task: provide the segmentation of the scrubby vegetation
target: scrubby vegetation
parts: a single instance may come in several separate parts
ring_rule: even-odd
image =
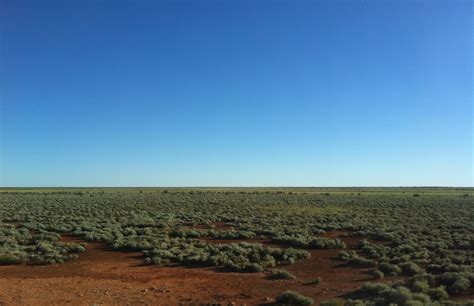
[[[295,279],[296,277],[291,273],[285,270],[279,269],[272,269],[268,277],[270,279],[276,280],[281,279]]]
[[[31,232],[25,228],[17,228],[10,224],[0,223],[0,265],[28,263],[35,264],[50,264],[59,263],[76,258],[78,253],[85,251],[84,244],[65,243],[58,241],[60,236],[59,234],[42,230]]]
[[[261,272],[268,268],[286,264],[302,259],[308,258],[310,254],[304,250],[272,248],[266,247],[260,244],[243,242],[236,244],[207,244],[201,241],[168,239],[163,242],[157,247],[142,251],[147,256],[146,262],[160,265],[174,263],[185,265],[218,266],[222,266],[231,271],[240,272]]]
[[[310,298],[302,295],[302,294],[292,291],[286,291],[286,292],[280,295],[276,298],[276,303],[282,305],[286,305],[305,306],[309,306],[314,304],[314,301]]]
[[[86,240],[106,243],[111,249],[143,252],[145,263],[158,265],[209,266],[236,272],[266,272],[269,278],[289,280],[293,276],[282,267],[310,257],[309,250],[339,250],[338,260],[355,268],[366,268],[373,277],[373,282],[363,286],[355,293],[350,303],[372,305],[418,305],[444,302],[467,295],[472,295],[474,283],[474,197],[470,196],[471,190],[426,190],[406,191],[402,190],[392,193],[337,190],[329,192],[308,189],[280,190],[250,190],[120,189],[44,190],[2,190],[0,200],[0,264],[46,264],[59,263],[76,258],[86,245],[62,242],[61,235],[72,235]],[[348,248],[344,241],[327,234],[336,231],[358,238],[359,242],[355,248]],[[392,276],[397,276],[398,282],[389,282]],[[387,284],[377,283],[382,278]]]
[[[364,305],[458,305],[472,305],[472,301],[461,302],[457,303],[453,302],[446,302],[449,296],[445,286],[440,286],[434,285],[432,289],[428,283],[410,284],[412,285],[407,286],[401,282],[396,282],[395,284],[389,285],[377,283],[365,283],[362,287],[355,295],[362,299],[348,302],[347,305],[358,305],[363,302]],[[464,290],[468,288],[463,286]]]

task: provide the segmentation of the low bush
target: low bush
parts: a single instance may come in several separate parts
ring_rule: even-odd
[[[451,294],[457,294],[461,293],[466,290],[471,286],[471,282],[469,279],[465,278],[461,278],[457,280],[452,284],[452,285],[448,287],[448,292]]]
[[[376,279],[380,279],[384,278],[384,273],[381,271],[377,269],[376,270],[372,270],[371,273],[372,276]]]
[[[346,248],[346,245],[342,240],[338,239],[320,238],[316,238],[309,241],[307,247],[310,249],[342,249]]]
[[[0,253],[0,265],[16,264],[23,263],[26,259],[26,254],[18,253],[10,253],[3,251],[4,252]]]
[[[384,273],[384,274],[393,276],[396,275],[400,274],[402,272],[401,268],[397,265],[392,264],[384,262],[379,264],[378,269]]]
[[[273,242],[281,244],[286,244],[294,247],[312,249],[340,249],[347,248],[345,244],[342,240],[338,239],[334,239],[318,237],[314,238],[309,236],[303,235],[298,235],[292,234],[294,235],[283,235],[277,236],[273,238]]]
[[[424,273],[426,271],[418,265],[412,262],[406,262],[408,263],[401,264],[400,267],[404,275],[411,276],[418,274]]]
[[[430,303],[431,301],[430,297],[426,294],[422,293],[412,293],[412,299],[416,301],[418,301],[422,303],[422,305],[426,305]]]
[[[400,305],[406,305],[408,301],[412,300],[412,295],[409,289],[405,287],[401,286],[400,286],[396,288],[391,288],[383,291],[382,290],[381,295],[384,299],[384,304],[387,305],[393,305],[391,304]]]
[[[351,258],[357,254],[353,251],[347,252],[349,251],[342,251],[338,253],[337,258],[341,260],[346,261],[350,259]]]
[[[354,256],[348,260],[348,262],[349,264],[361,267],[370,267],[374,266],[374,262],[372,260],[361,257],[357,255]]]
[[[307,286],[313,285],[317,286],[318,285],[321,283],[322,279],[321,277],[318,277],[308,282],[304,283],[304,285],[309,285]]]
[[[376,283],[368,282],[366,283],[364,283],[361,288],[360,291],[363,295],[374,296],[378,295],[382,292],[389,289],[389,286],[385,284],[380,283]]]
[[[413,292],[418,293],[426,293],[429,291],[430,287],[427,281],[420,280],[416,280],[411,283],[410,288]]]
[[[428,295],[434,300],[444,300],[450,297],[446,290],[444,286],[438,286],[440,287],[433,288],[428,290]]]
[[[301,294],[297,292],[291,291],[290,290],[280,295],[276,298],[276,303],[282,305],[286,305],[305,306],[309,306],[314,304],[314,300]]]
[[[291,273],[285,270],[277,269],[272,269],[274,270],[270,270],[270,274],[268,275],[268,279],[276,280],[283,279],[295,279],[296,277]]]

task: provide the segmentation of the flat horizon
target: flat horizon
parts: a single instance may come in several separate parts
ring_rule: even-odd
[[[104,188],[157,188],[164,189],[168,188],[183,189],[189,188],[190,189],[194,188],[198,189],[205,188],[233,189],[244,188],[272,188],[276,189],[281,188],[292,188],[296,189],[300,188],[317,189],[329,189],[333,188],[348,189],[361,188],[365,189],[374,188],[402,189],[415,188],[431,188],[435,189],[442,188],[461,188],[474,189],[474,186],[405,186],[377,186],[372,186],[1,186],[0,189],[16,189],[14,188],[23,189],[41,189],[43,188],[48,189],[61,188],[65,189],[70,188],[89,188],[93,189]]]

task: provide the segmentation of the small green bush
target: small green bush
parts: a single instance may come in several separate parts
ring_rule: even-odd
[[[355,254],[355,252],[342,251],[338,253],[337,258],[341,260],[346,261],[353,257]]]
[[[413,292],[420,293],[425,293],[429,291],[430,287],[427,281],[417,280],[411,284],[410,288]]]
[[[411,300],[412,296],[410,290],[405,287],[401,286],[396,288],[391,288],[383,291],[381,294],[385,300],[386,305],[396,304],[397,305],[404,305],[409,301]]]
[[[301,294],[300,293],[288,290],[284,293],[280,295],[276,298],[276,303],[279,304],[287,305],[304,306],[309,306],[314,304],[314,300]]]
[[[389,289],[389,286],[385,284],[380,283],[376,283],[368,282],[363,284],[360,290],[363,294],[373,296],[378,295],[382,292]]]
[[[397,265],[392,264],[388,263],[380,263],[378,267],[378,269],[387,275],[396,275],[401,273],[402,272],[401,268]]]
[[[348,262],[349,264],[361,267],[370,267],[374,266],[374,262],[372,260],[361,257],[357,255],[354,256],[348,260]]]
[[[5,253],[0,253],[0,265],[17,264],[22,263],[24,260],[24,258],[23,258],[17,254]]]
[[[308,282],[304,283],[304,285],[319,285],[321,283],[322,279],[321,277],[317,277],[317,278]]]
[[[412,299],[420,302],[424,305],[426,305],[431,302],[431,301],[430,297],[426,294],[422,293],[413,293],[412,295]]]
[[[411,276],[418,274],[424,273],[426,271],[418,265],[414,263],[410,262],[408,262],[403,264],[399,267],[402,269],[402,272],[404,275]]]
[[[448,292],[451,294],[458,294],[468,289],[471,285],[471,283],[469,279],[465,278],[461,278],[457,280],[456,280],[452,285],[448,287]]]
[[[428,290],[428,295],[434,300],[444,300],[450,297],[446,290],[444,286],[439,286],[441,287],[433,288]]]
[[[296,277],[291,273],[285,270],[276,269],[272,269],[274,270],[271,270],[269,275],[268,278],[273,280],[282,279],[295,279]]]
[[[380,279],[384,278],[384,273],[381,271],[377,269],[372,271],[371,270],[371,275],[376,279]]]

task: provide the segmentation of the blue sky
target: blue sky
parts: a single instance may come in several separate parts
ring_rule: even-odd
[[[408,186],[435,185],[473,186],[472,33],[472,1],[264,1],[22,1],[0,0],[2,54],[0,58],[1,116],[1,165],[0,186]]]

